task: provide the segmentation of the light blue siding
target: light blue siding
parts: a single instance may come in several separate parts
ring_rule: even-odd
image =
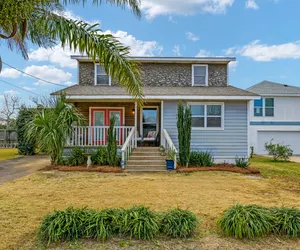
[[[248,128],[247,101],[229,101],[224,103],[225,116],[224,119],[224,130],[192,130],[192,135],[191,146],[192,150],[198,150],[203,151],[207,150],[211,152],[217,162],[222,162],[225,160],[230,162],[234,161],[236,156],[248,156]],[[168,132],[176,147],[178,148],[177,123],[177,101],[164,101],[164,127]]]

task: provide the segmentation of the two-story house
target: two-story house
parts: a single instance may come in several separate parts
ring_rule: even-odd
[[[236,59],[231,57],[134,57],[133,59],[139,62],[141,67],[144,97],[145,103],[141,108],[124,89],[111,81],[109,77],[98,63],[94,64],[92,60],[85,56],[72,56],[73,59],[78,61],[78,84],[52,94],[57,95],[63,92],[67,95],[69,102],[73,103],[82,113],[88,121],[88,127],[74,127],[74,133],[69,144],[75,146],[96,146],[106,144],[106,135],[111,116],[117,116],[117,133],[118,143],[122,149],[122,156],[126,162],[131,151],[139,145],[139,141],[148,141],[155,137],[158,145],[163,145],[167,148],[174,146],[178,149],[177,117],[177,105],[180,100],[186,105],[190,105],[192,112],[192,135],[191,146],[192,150],[210,151],[216,162],[234,162],[235,156],[249,156],[249,141],[248,137],[250,101],[260,97],[256,94],[228,85],[228,64]]]
[[[266,154],[265,143],[273,140],[273,143],[280,143],[288,146],[292,149],[294,154],[300,154],[300,87],[291,86],[268,81],[263,81],[247,89],[249,91],[257,94],[261,96],[261,99],[252,101],[251,106],[250,133],[250,145],[254,147],[255,154]]]

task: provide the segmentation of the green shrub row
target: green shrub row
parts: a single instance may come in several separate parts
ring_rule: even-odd
[[[198,166],[200,167],[205,166],[209,167],[213,165],[214,164],[214,160],[210,152],[208,151],[192,151],[190,154],[189,165],[194,166]]]
[[[248,157],[236,157],[235,160],[235,165],[240,168],[246,168],[250,165]]]
[[[167,236],[175,238],[187,238],[193,234],[197,225],[197,216],[188,210],[173,209],[165,213],[156,213],[143,206],[134,206],[128,209],[106,209],[99,211],[85,208],[79,209],[71,207],[61,211],[55,211],[45,216],[42,221],[39,231],[39,237],[42,242],[49,244],[62,241],[70,241],[77,240],[81,238],[89,238],[103,241],[113,236],[127,236],[131,238],[146,240],[150,240],[161,233]]]
[[[233,236],[237,238],[246,238],[251,239],[264,236],[271,234],[281,235],[285,235],[290,237],[295,238],[300,236],[300,210],[292,208],[268,208],[260,206],[254,205],[235,205],[227,210],[218,222],[219,225],[224,234],[228,236]]]
[[[87,157],[84,151],[78,147],[73,147],[75,148],[72,148],[69,156],[65,158],[64,163],[64,164],[73,166],[77,166],[81,165],[86,164],[87,160]],[[98,148],[95,154],[91,156],[92,163],[98,165],[105,166],[110,165],[108,150],[106,146],[103,146]],[[113,161],[116,167],[120,165],[120,157],[117,157],[117,159]]]

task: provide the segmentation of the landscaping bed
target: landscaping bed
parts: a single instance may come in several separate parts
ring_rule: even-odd
[[[40,170],[42,171],[55,170],[67,172],[74,172],[72,171],[81,172],[94,172],[113,173],[121,173],[122,171],[123,170],[119,167],[103,166],[98,166],[96,165],[89,168],[86,167],[86,165],[74,166],[56,165],[50,165]]]
[[[194,166],[186,167],[178,166],[176,170],[177,172],[182,173],[187,173],[203,171],[222,171],[238,173],[245,174],[259,174],[261,173],[260,170],[253,168],[250,167],[244,168],[237,167],[236,165],[232,164],[215,164],[210,167],[200,167]]]

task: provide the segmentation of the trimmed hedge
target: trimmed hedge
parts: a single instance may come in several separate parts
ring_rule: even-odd
[[[195,214],[186,210],[175,209],[163,214],[154,212],[143,206],[134,206],[128,209],[106,209],[99,211],[85,208],[79,209],[70,207],[64,210],[59,211],[55,211],[45,216],[42,220],[38,234],[41,242],[49,244],[64,241],[70,241],[77,240],[81,238],[90,238],[103,241],[113,236],[126,236],[132,238],[146,240],[151,240],[161,232],[169,236],[176,238],[182,237],[186,238],[193,234],[198,222]]]
[[[295,238],[300,236],[300,210],[292,208],[268,208],[260,206],[254,205],[235,205],[225,211],[224,215],[220,219],[218,223],[223,233],[228,236],[233,236],[237,238],[246,238],[251,239],[268,235],[273,233],[274,234],[284,235]]]

